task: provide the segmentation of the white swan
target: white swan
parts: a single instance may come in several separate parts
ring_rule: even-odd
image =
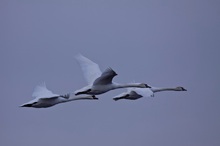
[[[117,101],[118,100],[123,99],[134,100],[144,97],[153,97],[155,92],[168,91],[188,91],[184,88],[182,87],[168,88],[164,88],[152,87],[150,88],[141,89],[139,88],[130,88],[125,92],[118,95],[113,98],[113,100]]]
[[[149,88],[149,86],[147,84],[141,83],[120,84],[113,82],[112,81],[112,80],[117,74],[113,69],[109,68],[107,68],[102,74],[98,65],[98,64],[95,63],[80,54],[79,54],[75,57],[79,64],[82,69],[84,76],[88,83],[88,86],[84,87],[83,88],[76,91],[75,90],[75,95],[84,94],[94,95],[98,95],[106,92],[112,90],[120,88],[136,87],[139,88]]]
[[[77,96],[69,94],[64,95],[60,95],[52,93],[51,91],[46,88],[46,84],[44,82],[43,84],[36,86],[32,95],[35,99],[32,100],[26,103],[21,105],[20,107],[29,107],[40,108],[44,108],[53,106],[57,104],[71,101],[78,100],[89,99],[87,100],[99,99],[94,96],[89,96],[91,95],[85,96]]]

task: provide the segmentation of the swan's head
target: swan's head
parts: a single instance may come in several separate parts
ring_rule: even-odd
[[[186,89],[180,86],[175,88],[177,89],[175,90],[180,91],[188,91]]]

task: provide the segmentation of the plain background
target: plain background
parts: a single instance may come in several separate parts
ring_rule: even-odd
[[[80,146],[90,145],[99,146],[132,146],[136,145],[141,146],[173,146],[220,146],[220,99],[219,95],[220,69],[219,63],[220,45],[220,17],[219,0],[134,0],[113,0],[109,1],[99,0],[59,0],[0,0],[0,62],[1,68],[0,85],[1,89],[0,108],[0,145],[9,146],[14,145],[19,146],[29,145],[34,146],[58,146],[62,145],[69,146],[75,145]],[[32,99],[31,95],[35,86],[45,81],[49,90],[59,94],[72,92],[86,85],[79,66],[73,57],[79,52],[99,64],[102,70],[111,66],[118,74],[113,81],[122,83],[133,82],[143,82],[153,86],[164,87],[184,86],[188,92],[166,92],[156,93],[154,98],[144,98],[134,101],[123,100],[116,102],[111,98],[125,90],[115,90],[99,96],[99,101],[79,101],[71,102],[44,109],[20,108],[20,105]]]

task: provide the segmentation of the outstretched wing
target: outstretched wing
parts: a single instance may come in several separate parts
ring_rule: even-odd
[[[37,98],[50,98],[59,97],[60,95],[52,93],[52,91],[51,91],[46,88],[46,84],[44,83],[41,84],[35,87],[34,91],[32,95],[32,97]]]
[[[93,84],[94,85],[102,85],[111,84],[112,83],[112,79],[118,74],[113,70],[114,69],[108,68],[101,74],[101,76],[96,79]]]
[[[89,85],[93,84],[93,83],[97,78],[101,76],[101,74],[102,74],[98,64],[95,63],[89,59],[80,54],[76,55],[75,57],[81,68],[83,72],[84,77]]]

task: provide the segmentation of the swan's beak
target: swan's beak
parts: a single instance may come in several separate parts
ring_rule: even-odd
[[[20,105],[19,107],[32,107],[32,104],[22,104],[24,105]]]
[[[183,90],[183,91],[187,91],[184,87]]]

